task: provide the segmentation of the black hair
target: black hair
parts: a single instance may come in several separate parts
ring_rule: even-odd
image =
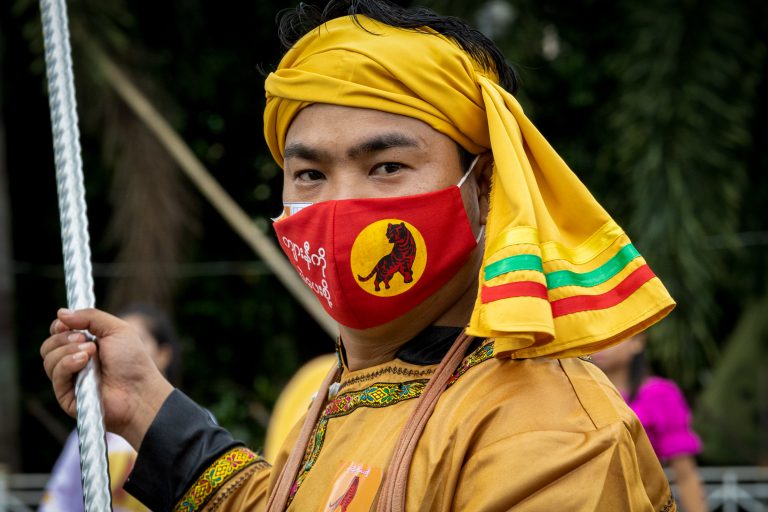
[[[429,9],[422,7],[403,8],[387,0],[330,0],[323,9],[302,2],[296,8],[283,10],[278,16],[278,36],[285,49],[289,49],[308,32],[333,19],[341,17],[363,15],[390,26],[407,29],[417,29],[428,27],[454,41],[486,70],[495,72],[499,77],[499,84],[513,95],[517,91],[519,79],[515,71],[506,61],[501,51],[489,38],[457,17],[440,15]]]
[[[168,315],[159,308],[147,303],[133,303],[120,310],[116,316],[123,318],[130,315],[140,316],[143,320],[148,331],[155,339],[159,347],[169,347],[171,351],[171,359],[168,366],[165,371],[165,375],[172,384],[177,385],[180,377],[180,369],[179,344],[176,331]]]

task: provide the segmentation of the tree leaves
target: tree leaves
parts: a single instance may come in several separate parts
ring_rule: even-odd
[[[749,128],[753,113],[751,109],[758,77],[756,70],[762,51],[756,51],[750,25],[750,13],[727,2],[687,3],[659,0],[642,4],[626,2],[622,5],[628,24],[626,48],[613,56],[611,69],[617,79],[618,93],[611,103],[607,117],[614,143],[604,149],[627,191],[629,231],[678,302],[678,310],[651,332],[653,354],[688,387],[696,382],[698,372],[714,362],[718,346],[712,334],[720,312],[715,290],[724,283],[728,251],[707,248],[706,237],[736,233],[747,173],[745,155],[752,142]]]

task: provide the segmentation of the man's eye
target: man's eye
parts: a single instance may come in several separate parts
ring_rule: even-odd
[[[322,172],[315,170],[302,170],[294,173],[294,180],[299,181],[308,182],[321,180],[325,178]]]
[[[373,168],[371,172],[372,175],[386,175],[393,174],[401,170],[405,167],[403,164],[391,162],[380,164]]]

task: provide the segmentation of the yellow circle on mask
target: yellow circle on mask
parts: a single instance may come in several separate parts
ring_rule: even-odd
[[[423,274],[427,260],[426,244],[420,232],[411,224],[398,219],[384,219],[372,223],[362,230],[355,240],[351,251],[350,264],[354,279],[363,290],[375,296],[390,297],[403,293],[415,285]]]

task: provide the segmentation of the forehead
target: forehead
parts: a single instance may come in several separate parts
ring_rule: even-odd
[[[405,148],[439,154],[449,151],[453,156],[457,153],[456,145],[452,140],[420,120],[405,116],[369,109],[323,104],[314,104],[304,108],[296,117],[287,131],[285,145],[287,159],[295,154],[290,150],[298,145],[331,152],[335,151],[349,153],[349,157],[355,157],[357,153],[364,153],[368,150],[384,149],[388,146]],[[383,147],[365,147],[365,142],[378,140]],[[358,146],[362,151],[352,151]]]

